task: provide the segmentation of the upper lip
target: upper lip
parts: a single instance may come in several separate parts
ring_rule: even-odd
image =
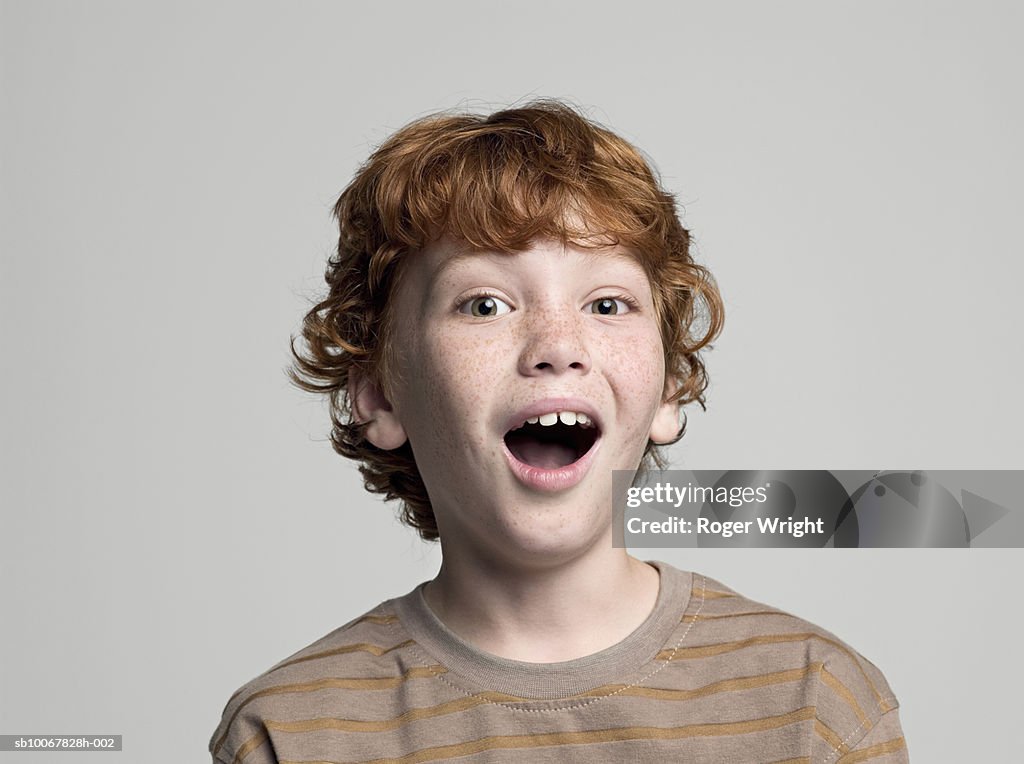
[[[506,420],[503,433],[507,433],[512,430],[521,427],[527,419],[549,413],[567,411],[584,413],[592,420],[597,427],[599,432],[603,429],[602,419],[593,405],[582,399],[576,398],[547,398],[529,404],[509,416]]]

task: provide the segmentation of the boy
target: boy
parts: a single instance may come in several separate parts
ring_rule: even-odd
[[[750,601],[707,577],[637,560],[611,543],[612,472],[658,461],[657,446],[678,441],[680,406],[702,401],[707,382],[699,352],[722,328],[722,303],[710,275],[693,261],[673,204],[636,148],[561,103],[544,101],[482,117],[441,115],[419,120],[396,133],[375,152],[335,205],[341,239],[326,275],[331,293],[305,317],[306,355],[295,353],[298,385],[331,395],[334,449],[360,462],[367,488],[403,502],[404,520],[443,547],[438,577],[352,621],[253,680],[231,697],[209,746],[216,762],[509,761],[907,761],[895,701],[880,671],[835,637],[809,623]]]

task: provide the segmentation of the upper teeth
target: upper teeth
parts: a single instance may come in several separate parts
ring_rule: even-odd
[[[588,415],[579,412],[566,411],[552,412],[529,418],[523,424],[539,424],[543,426],[551,426],[560,421],[566,425],[579,425],[585,427],[590,427],[594,426],[592,421]]]

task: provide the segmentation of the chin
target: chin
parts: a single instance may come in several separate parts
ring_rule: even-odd
[[[605,513],[581,517],[577,510],[544,510],[535,508],[526,514],[504,519],[499,525],[500,531],[490,540],[501,554],[518,558],[526,562],[551,565],[575,558],[603,540],[610,531],[610,517]]]

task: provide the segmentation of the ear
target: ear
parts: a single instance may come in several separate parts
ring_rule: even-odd
[[[402,446],[407,440],[407,435],[395,411],[378,384],[361,371],[353,369],[349,372],[348,389],[354,420],[357,424],[367,424],[366,437],[370,443],[384,450],[391,450]]]
[[[674,394],[677,388],[677,383],[674,378],[667,378],[662,401],[657,410],[651,425],[649,437],[655,444],[662,444],[671,442],[679,435],[680,425],[679,419],[680,405],[677,401],[668,401],[669,397]]]

